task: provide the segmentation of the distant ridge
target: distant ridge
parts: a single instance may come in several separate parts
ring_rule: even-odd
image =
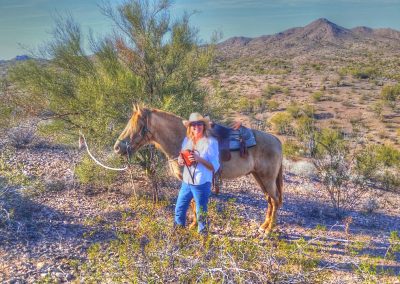
[[[227,57],[250,56],[259,54],[263,55],[268,54],[272,55],[284,53],[293,54],[305,54],[319,50],[323,48],[343,50],[360,48],[373,49],[390,46],[396,47],[400,48],[400,32],[390,28],[380,29],[374,29],[362,26],[348,29],[338,25],[324,18],[320,18],[303,27],[296,27],[271,35],[266,35],[254,38],[242,37],[232,37],[218,44],[218,49],[223,57]]]
[[[19,61],[23,61],[31,59],[28,55],[17,55],[14,59],[14,60]]]

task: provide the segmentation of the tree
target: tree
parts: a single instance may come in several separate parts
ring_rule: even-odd
[[[10,77],[24,92],[25,100],[18,104],[28,109],[32,98],[39,102],[35,114],[45,114],[46,119],[51,119],[50,133],[58,133],[62,129],[76,135],[78,129],[84,129],[89,137],[105,145],[110,145],[130,115],[132,103],[136,102],[174,112],[185,117],[192,111],[202,111],[208,107],[204,99],[206,94],[197,84],[198,79],[208,71],[213,58],[213,44],[201,46],[195,29],[189,26],[190,15],[186,14],[180,19],[172,21],[169,11],[171,5],[169,0],[150,1],[132,0],[114,8],[109,5],[102,7],[103,13],[114,21],[117,27],[111,36],[100,39],[89,38],[92,55],[88,55],[83,45],[83,36],[79,25],[70,17],[60,17],[53,32],[53,39],[43,47],[40,56],[51,59],[46,62],[31,60],[12,69]]]
[[[172,111],[180,115],[186,116],[193,110],[202,111],[204,107],[204,98],[206,94],[197,86],[198,79],[208,71],[213,58],[213,45],[200,45],[196,29],[190,27],[189,23],[190,15],[186,14],[180,19],[172,21],[169,11],[171,4],[169,0],[160,0],[151,5],[149,1],[133,0],[115,9],[109,6],[103,8],[103,12],[114,21],[120,32],[115,34],[111,40],[117,52],[119,57],[126,67],[139,77],[143,83],[142,94],[142,100],[145,104]]]
[[[198,79],[207,73],[212,62],[214,51],[213,45],[200,45],[196,30],[189,25],[190,14],[185,14],[182,18],[172,21],[169,11],[171,4],[168,0],[147,1],[143,0],[131,0],[114,8],[110,4],[102,7],[103,13],[114,21],[116,28],[111,35],[101,39],[89,38],[92,55],[88,54],[83,44],[83,36],[79,25],[70,17],[58,18],[53,34],[53,40],[46,44],[41,55],[49,60],[45,62],[31,60],[18,66],[11,71],[10,79],[24,92],[15,97],[16,102],[23,94],[24,100],[19,100],[19,105],[26,109],[30,107],[30,101],[39,101],[34,113],[49,121],[42,129],[50,136],[60,135],[77,139],[78,130],[83,130],[92,144],[96,143],[101,148],[112,146],[131,114],[132,103],[139,103],[169,111],[186,117],[195,110],[201,112],[206,110],[212,114],[213,106],[205,101],[206,93],[198,84]],[[154,165],[149,164],[149,159],[142,157],[155,157],[154,148],[150,148],[138,155],[139,163],[151,176],[157,175]]]

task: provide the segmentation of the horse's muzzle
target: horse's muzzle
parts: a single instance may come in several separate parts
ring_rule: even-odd
[[[114,146],[114,152],[117,154],[122,155],[126,155],[127,153],[127,145],[123,143],[120,142],[122,141],[117,141]]]

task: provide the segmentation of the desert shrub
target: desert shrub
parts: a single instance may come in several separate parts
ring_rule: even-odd
[[[382,88],[381,94],[381,98],[385,101],[389,103],[393,103],[400,99],[400,84],[396,84],[398,85],[387,85]]]
[[[373,67],[361,66],[347,66],[349,67],[340,68],[338,72],[340,76],[351,75],[355,78],[360,79],[372,79],[376,77],[379,73],[377,69]]]
[[[357,171],[359,172],[369,180],[379,184],[386,190],[398,190],[400,184],[400,180],[397,174],[400,168],[400,151],[390,144],[382,145],[368,145],[357,153],[356,160]]]
[[[36,136],[35,133],[36,132],[34,128],[28,127],[18,126],[20,127],[15,127],[10,129],[8,132],[8,138],[12,146],[16,147],[17,148],[22,148],[27,146],[32,143]]]
[[[254,111],[258,112],[262,112],[264,111],[266,107],[265,100],[264,98],[256,98],[253,103],[253,107]]]
[[[322,92],[318,91],[316,93],[315,91],[312,95],[312,99],[316,102],[318,102],[322,100],[323,94]]]
[[[293,118],[298,118],[302,115],[302,111],[301,106],[297,103],[293,101],[287,106],[286,110],[289,114],[290,113]]]
[[[383,166],[388,167],[400,167],[400,151],[390,144],[383,144],[385,145],[380,145],[376,146],[377,157],[376,157],[378,162],[383,164]]]
[[[248,113],[252,111],[253,109],[253,105],[251,101],[247,98],[245,97],[241,97],[237,102],[237,107],[238,111],[245,113]]]
[[[274,85],[268,85],[264,88],[263,92],[263,96],[268,99],[269,99],[274,95],[280,93],[284,93],[285,91],[285,89],[280,86]]]
[[[289,113],[285,112],[281,112],[276,114],[270,119],[270,121],[273,125],[275,130],[276,131],[280,134],[284,134],[291,135],[294,133],[293,126],[292,127],[293,118]]]
[[[399,192],[400,190],[400,179],[398,175],[398,170],[397,170],[394,172],[390,170],[385,170],[382,174],[378,176],[378,179],[384,190],[391,191]]]
[[[371,108],[374,113],[378,119],[382,120],[383,116],[382,114],[383,112],[383,108],[384,106],[383,101],[380,100],[376,102],[371,105]]]
[[[0,153],[0,193],[2,189],[2,185],[6,185],[3,191],[8,191],[7,188],[12,187],[15,189],[21,189],[22,195],[27,198],[41,194],[44,190],[44,185],[42,181],[38,176],[30,175],[23,170],[23,164],[18,162],[14,163],[11,163],[12,159],[16,154],[15,149],[9,148],[4,148]]]
[[[315,132],[315,125],[314,127],[315,122],[314,119],[307,116],[302,116],[295,120],[295,130],[296,136],[300,138],[301,140],[306,134],[306,136],[311,134],[314,130]]]
[[[301,105],[295,102],[291,102],[288,106],[286,110],[289,114],[290,113],[293,118],[298,119],[305,116],[306,117],[311,118],[313,117],[315,112],[315,108],[311,105],[309,104]]]
[[[312,159],[316,169],[316,175],[321,181],[323,190],[328,194],[332,205],[337,215],[341,216],[345,210],[353,208],[360,202],[360,198],[368,191],[368,177],[365,176],[365,173],[361,173],[358,169],[357,163],[353,162],[356,160],[356,151],[350,151],[350,146],[349,142],[340,131],[332,129],[323,129],[322,131],[318,131],[315,137],[316,145],[316,152]],[[371,169],[371,174],[373,169]]]
[[[271,100],[273,99],[267,101],[267,106],[268,110],[273,111],[274,111],[278,110],[279,106],[279,103],[275,100]]]
[[[303,147],[299,143],[292,139],[287,139],[283,144],[283,153],[285,157],[291,158],[295,158],[301,156],[303,156],[302,155],[304,151]]]
[[[79,182],[85,185],[92,185],[96,187],[110,187],[115,181],[118,176],[118,172],[104,169],[95,164],[91,158],[86,156],[75,166],[75,174]],[[110,158],[103,162],[108,165],[118,167],[119,165],[118,161],[114,158]]]
[[[378,72],[375,68],[371,67],[367,67],[365,68],[356,68],[352,70],[351,71],[351,75],[356,78],[361,79],[366,79],[375,78],[378,73]]]

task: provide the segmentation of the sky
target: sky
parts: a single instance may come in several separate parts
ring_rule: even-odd
[[[391,28],[400,30],[400,0],[258,0],[174,0],[171,10],[172,15],[177,18],[185,12],[196,12],[191,19],[191,24],[199,29],[199,37],[207,42],[215,31],[222,33],[222,40],[235,36],[242,36],[253,37],[272,34],[294,27],[304,26],[319,18],[325,18],[345,28],[352,28],[358,26],[367,26],[373,28]],[[113,28],[112,22],[100,12],[99,7],[105,0],[0,0],[0,59],[10,59],[18,55],[29,54],[29,50],[37,50],[52,38],[51,32],[54,26],[57,15],[65,15],[70,14],[81,25],[82,31],[87,35],[91,29],[98,36],[109,34]],[[107,0],[114,6],[126,0]]]

